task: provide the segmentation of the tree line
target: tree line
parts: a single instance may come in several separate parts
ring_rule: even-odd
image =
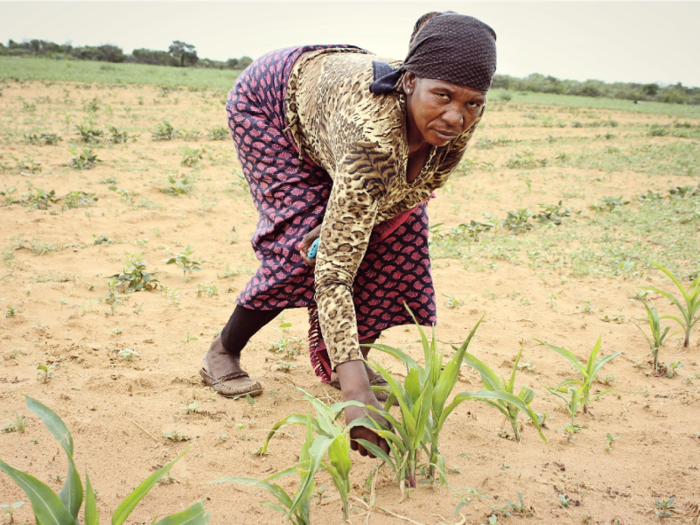
[[[583,82],[572,80],[561,80],[551,76],[535,73],[523,78],[518,78],[507,75],[495,75],[492,87],[515,91],[534,92],[595,97],[601,97],[641,101],[651,101],[682,104],[700,104],[700,88],[683,86],[680,82],[672,85],[664,86],[654,83],[645,84],[622,82],[607,83],[599,80],[587,80]]]
[[[19,43],[9,39],[7,46],[0,42],[0,56],[35,56],[62,59],[89,60],[117,63],[137,63],[181,67],[197,67],[221,69],[244,70],[253,60],[247,56],[220,61],[198,57],[195,46],[181,41],[173,41],[167,51],[142,48],[133,50],[131,54],[127,54],[119,47],[114,45],[86,46],[73,46],[69,43],[61,45],[49,41],[33,39]],[[516,91],[613,98],[637,101],[652,101],[682,104],[700,104],[700,88],[684,86],[680,83],[664,86],[654,83],[647,84],[620,82],[608,83],[598,80],[577,81],[573,80],[563,80],[550,76],[535,73],[523,78],[497,74],[494,79],[492,87]]]
[[[135,63],[179,67],[197,67],[221,69],[241,70],[248,66],[253,61],[251,57],[231,58],[225,61],[220,61],[198,57],[195,46],[178,40],[172,42],[167,51],[142,48],[134,49],[131,54],[124,53],[123,49],[117,46],[108,44],[97,46],[74,46],[69,43],[63,45],[48,41],[36,39],[20,42],[16,42],[10,39],[7,45],[0,42],[0,56],[19,56],[40,57],[60,59],[85,60],[118,63]]]

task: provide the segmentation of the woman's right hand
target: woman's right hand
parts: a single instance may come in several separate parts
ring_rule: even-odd
[[[308,257],[308,251],[311,246],[316,239],[319,238],[321,230],[321,224],[315,228],[309,231],[303,238],[300,244],[300,253],[305,263],[311,267],[315,267],[316,261],[316,257],[312,258]]]
[[[379,403],[371,389],[363,360],[354,360],[337,365],[336,372],[340,381],[344,401],[354,400],[379,409],[384,407]],[[381,448],[384,452],[389,453],[389,447],[386,441],[369,428],[362,426],[355,426],[350,432],[352,450],[356,450],[363,456],[376,457],[367,449],[355,440],[363,439]],[[365,407],[349,406],[345,410],[346,423],[350,424],[354,419],[369,418],[387,427],[391,426],[384,417]]]

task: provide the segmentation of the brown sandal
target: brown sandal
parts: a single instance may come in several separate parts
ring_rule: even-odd
[[[220,395],[224,397],[239,397],[249,395],[253,397],[261,395],[263,391],[262,387],[259,381],[251,381],[242,385],[238,384],[228,384],[228,382],[239,378],[250,378],[249,374],[244,371],[240,371],[225,375],[217,379],[212,376],[203,366],[199,372],[205,384],[211,387]]]

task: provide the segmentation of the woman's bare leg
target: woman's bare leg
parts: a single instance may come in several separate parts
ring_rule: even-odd
[[[283,309],[269,310],[251,310],[237,305],[231,317],[219,336],[216,337],[202,361],[202,366],[210,376],[216,379],[243,372],[240,363],[241,352],[252,336],[276,317]],[[237,378],[227,379],[225,383],[241,387],[255,382],[248,377],[242,376]]]

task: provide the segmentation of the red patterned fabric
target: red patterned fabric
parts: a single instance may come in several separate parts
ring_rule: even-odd
[[[274,51],[258,59],[241,74],[228,97],[227,108],[229,125],[243,171],[250,188],[251,195],[260,215],[252,241],[252,246],[261,265],[237,298],[237,304],[252,310],[310,307],[311,329],[309,339],[311,360],[317,374],[324,382],[330,380],[330,368],[320,330],[315,326],[314,271],[304,263],[296,247],[306,233],[321,223],[333,181],[326,172],[306,157],[300,164],[296,147],[288,131],[284,108],[287,80],[295,61],[302,53],[328,47],[351,47],[347,46],[307,46]],[[428,222],[425,203],[397,217],[376,226],[354,284],[354,299],[360,340],[379,334],[384,329],[413,322],[402,305],[407,302],[422,325],[430,325],[436,322],[435,296],[431,278],[428,245]]]

